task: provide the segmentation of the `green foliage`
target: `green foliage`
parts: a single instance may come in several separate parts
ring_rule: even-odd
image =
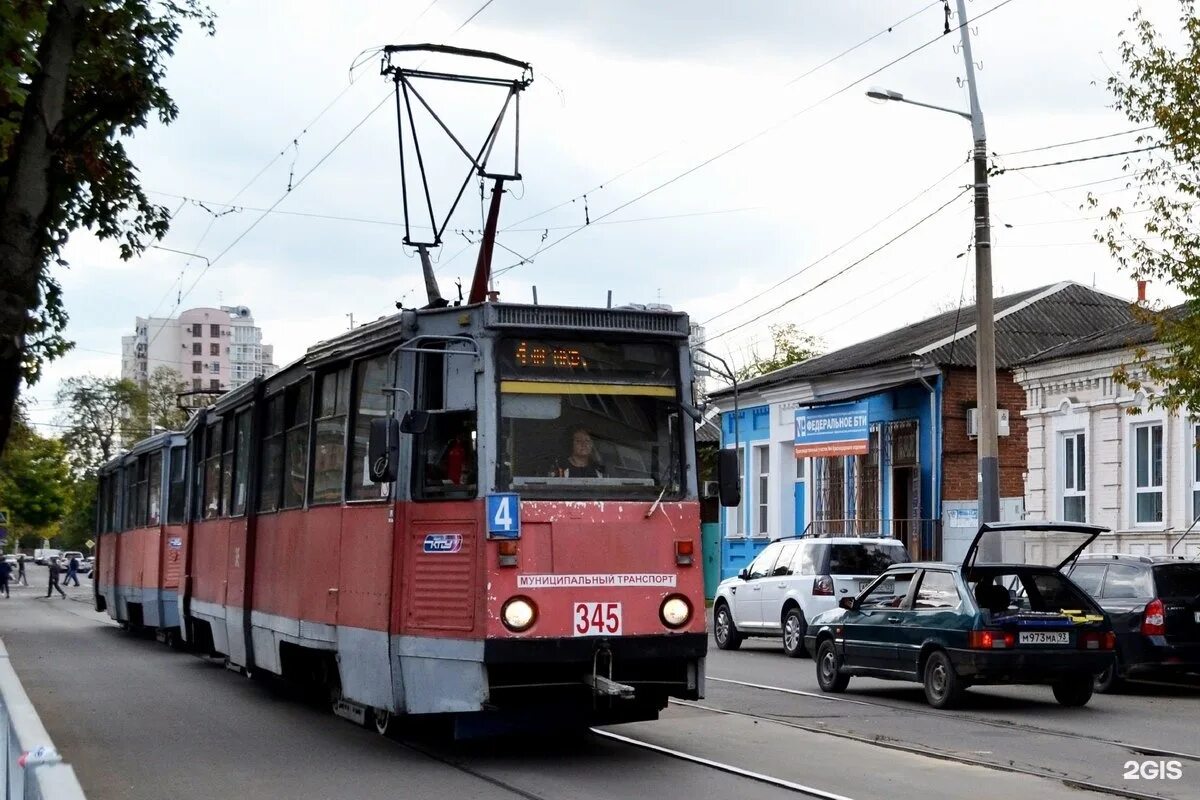
[[[95,541],[96,498],[97,486],[96,475],[88,473],[71,482],[67,488],[67,501],[59,536],[54,544],[61,549],[72,549],[88,552],[87,540]]]
[[[749,363],[736,370],[738,380],[743,381],[795,364],[821,354],[823,345],[819,338],[803,332],[794,323],[774,324],[769,327],[772,343],[772,351],[770,357],[763,357],[754,349]]]
[[[1200,118],[1195,111],[1200,92],[1200,25],[1193,0],[1179,0],[1180,45],[1170,48],[1140,7],[1130,17],[1131,28],[1120,35],[1120,53],[1124,71],[1107,82],[1116,108],[1138,126],[1154,126],[1137,137],[1138,146],[1153,149],[1128,157],[1124,166],[1130,185],[1139,187],[1133,202],[1107,209],[1097,240],[1106,245],[1120,266],[1138,278],[1168,283],[1180,289],[1188,299],[1182,307],[1163,314],[1145,308],[1139,314],[1154,327],[1160,347],[1137,350],[1132,363],[1116,371],[1115,379],[1135,390],[1146,390],[1152,404],[1174,410],[1200,408],[1200,233],[1194,213],[1200,186]],[[1088,207],[1099,208],[1099,199],[1089,194]]]
[[[132,380],[88,375],[64,380],[56,397],[56,402],[66,408],[63,420],[66,426],[62,439],[76,474],[93,472],[117,454],[123,445],[130,444],[148,435],[146,393]]]
[[[159,366],[149,376],[145,390],[146,398],[148,428],[152,431],[156,429],[167,430],[179,430],[185,425],[189,414],[178,406],[178,394],[188,390],[183,377],[178,371],[166,366]]]
[[[185,23],[194,22],[211,35],[214,30],[213,13],[198,0],[7,0],[0,4],[0,151],[0,209],[35,207],[0,230],[0,239],[13,256],[0,259],[0,286],[14,287],[1,306],[6,344],[15,343],[15,350],[0,348],[0,362],[18,360],[27,385],[39,380],[44,362],[64,354],[72,345],[62,336],[67,322],[60,286],[49,273],[50,264],[66,265],[61,254],[71,234],[84,227],[99,238],[116,241],[122,258],[130,259],[167,233],[169,210],[149,202],[122,141],[155,120],[165,125],[175,120],[179,112],[164,84],[167,65]],[[48,99],[39,61],[39,48],[56,37],[50,26],[70,17],[82,8],[78,32],[69,42],[69,66],[61,118],[47,134],[44,115],[25,109],[44,109]],[[47,200],[44,210],[26,187],[13,182],[21,157],[29,156]],[[16,400],[14,383],[0,387],[0,445],[2,449],[10,411]],[[22,149],[21,142],[35,139],[48,146]]]
[[[61,519],[66,510],[69,479],[65,448],[60,441],[40,436],[18,416],[14,423],[7,448],[0,460],[0,507],[8,510],[12,516],[10,527],[18,538],[39,534]]]

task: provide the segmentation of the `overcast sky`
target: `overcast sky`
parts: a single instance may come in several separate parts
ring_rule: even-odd
[[[603,305],[612,289],[614,304],[664,302],[706,325],[712,348],[742,364],[765,341],[767,324],[793,322],[834,349],[923,318],[973,292],[967,248],[973,228],[969,193],[857,266],[815,288],[954,198],[969,182],[970,124],[957,116],[907,105],[871,103],[863,91],[877,85],[935,105],[967,109],[958,34],[943,37],[943,6],[921,0],[775,0],[771,2],[592,0],[401,0],[343,3],[245,0],[215,3],[217,36],[186,30],[166,80],[181,113],[176,124],[143,132],[130,145],[145,188],[177,214],[163,247],[203,255],[215,264],[156,249],[129,263],[83,232],[70,241],[63,281],[76,350],[51,366],[30,395],[35,422],[55,421],[54,393],[63,377],[120,373],[120,337],[133,332],[135,316],[168,316],[196,306],[249,305],[280,365],[355,323],[424,302],[418,262],[403,244],[396,110],[375,56],[350,75],[356,55],[384,44],[434,42],[495,51],[532,64],[535,78],[521,100],[520,182],[504,199],[497,257],[502,300],[551,303]],[[1010,168],[1135,148],[1133,135],[1006,157],[1002,154],[1130,130],[1133,126],[1113,110],[1104,82],[1118,66],[1117,37],[1134,5],[1116,0],[976,0],[969,2],[980,99],[991,149]],[[996,175],[991,184],[996,295],[1071,279],[1132,299],[1135,286],[1092,238],[1097,223],[1081,205],[1090,190],[1105,204],[1129,200],[1118,157]],[[430,101],[472,148],[494,117],[503,97],[458,85],[428,89]],[[443,294],[453,296],[455,278],[469,284],[476,250],[459,231],[481,228],[478,184],[472,180],[438,255]],[[426,123],[418,123],[440,216],[467,167]],[[507,67],[436,59],[425,66],[509,76]],[[1143,3],[1169,24],[1175,3]],[[1163,287],[1151,287],[1151,298],[1173,299]]]

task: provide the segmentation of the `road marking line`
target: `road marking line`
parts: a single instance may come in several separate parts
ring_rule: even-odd
[[[848,797],[790,781],[766,775],[668,748],[617,734],[592,728],[593,734],[664,754],[669,756],[768,784],[777,786],[824,800],[853,800]]]

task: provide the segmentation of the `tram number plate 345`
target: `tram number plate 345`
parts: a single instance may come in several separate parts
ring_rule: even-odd
[[[615,602],[575,602],[573,607],[572,630],[574,636],[599,636],[620,635],[622,631],[622,612],[621,603]]]

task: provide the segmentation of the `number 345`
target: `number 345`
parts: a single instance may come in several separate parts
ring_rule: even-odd
[[[1157,780],[1161,779],[1170,780],[1179,780],[1182,776],[1182,763],[1177,760],[1149,760],[1143,761],[1129,760],[1124,763],[1124,769],[1123,780]]]

